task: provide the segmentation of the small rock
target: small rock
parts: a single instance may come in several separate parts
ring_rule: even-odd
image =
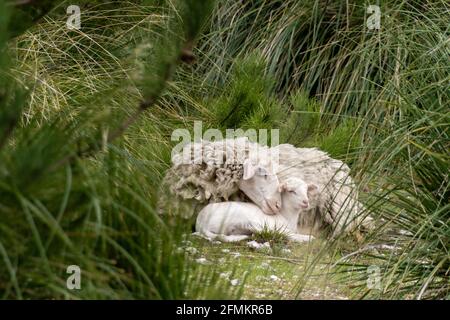
[[[405,235],[412,236],[413,234],[412,232],[402,229],[400,229],[399,232],[401,235]]]
[[[239,283],[239,279],[232,279],[230,282],[232,286],[237,286]]]
[[[199,251],[194,247],[187,247],[186,246],[185,251],[193,255],[194,255]]]
[[[238,252],[234,252],[230,254],[232,255],[236,258],[238,258],[242,255]]]
[[[181,244],[185,246],[192,246],[192,242],[188,240],[184,240],[180,242],[182,243]]]
[[[196,258],[196,262],[200,264],[205,265],[210,264],[210,263],[206,258],[202,257],[197,259]]]
[[[270,249],[270,245],[269,242],[266,242],[262,244],[255,241],[251,241],[247,243],[247,247],[248,245],[249,247],[257,250],[262,249]]]
[[[272,281],[278,281],[281,279],[275,275],[271,275],[270,278]]]

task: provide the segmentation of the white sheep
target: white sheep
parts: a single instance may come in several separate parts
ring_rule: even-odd
[[[315,148],[297,148],[289,144],[283,144],[276,147],[279,158],[279,164],[277,173],[280,183],[292,177],[296,177],[301,179],[308,183],[313,183],[317,185],[319,189],[317,194],[310,201],[311,207],[308,212],[302,215],[299,220],[299,232],[315,234],[319,234],[325,229],[330,229],[332,236],[336,236],[342,233],[348,233],[354,231],[360,226],[371,228],[371,219],[367,217],[363,217],[364,208],[358,200],[358,192],[354,182],[350,175],[350,169],[344,162],[329,157],[328,154]]]
[[[309,241],[314,238],[309,235],[297,234],[297,223],[301,211],[309,209],[309,202],[308,198],[313,195],[317,190],[317,186],[313,184],[306,184],[303,180],[296,178],[290,178],[280,185],[280,192],[282,192],[282,208],[279,214],[271,215],[266,215],[256,204],[241,202],[229,202],[213,203],[208,205],[200,211],[196,223],[196,230],[197,234],[209,239],[220,239],[227,242],[240,241],[248,238],[252,233],[266,229],[283,233],[292,241],[300,242]]]
[[[173,155],[172,160],[173,165],[166,174],[164,181],[164,185],[168,186],[171,193],[179,196],[184,199],[194,199],[202,203],[228,201],[231,196],[236,196],[240,190],[266,213],[271,214],[279,212],[281,205],[281,196],[279,192],[279,181],[274,168],[270,148],[253,143],[246,138],[228,139],[212,142],[204,140],[199,142],[186,145],[181,152]]]

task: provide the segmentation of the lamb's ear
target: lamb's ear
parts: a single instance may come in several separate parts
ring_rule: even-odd
[[[247,159],[244,161],[243,168],[243,180],[248,180],[252,178],[255,174],[255,167],[254,167],[249,159]]]
[[[317,193],[318,191],[318,186],[315,184],[308,184],[308,186],[307,191],[309,195],[312,195]]]

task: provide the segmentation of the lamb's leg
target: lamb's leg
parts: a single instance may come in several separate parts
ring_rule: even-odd
[[[193,235],[201,237],[206,239],[210,241],[216,240],[220,240],[226,242],[236,242],[248,239],[250,237],[247,235],[227,235],[219,234],[205,230],[205,231],[193,233]]]
[[[209,232],[210,231],[206,231],[202,232],[195,232],[191,234],[194,236],[199,237],[205,239],[209,241],[213,241],[217,236],[217,234]]]
[[[288,236],[289,240],[296,242],[309,242],[316,238],[313,237],[315,236],[310,235],[294,234],[289,234]]]
[[[247,235],[219,235],[219,239],[220,239],[225,242],[236,242],[248,239],[250,237]]]

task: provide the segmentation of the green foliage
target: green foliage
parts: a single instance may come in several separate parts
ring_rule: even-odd
[[[127,59],[120,61],[118,55],[127,51],[119,47],[127,42],[135,44],[134,21],[121,26],[115,31],[122,31],[119,37],[92,23],[86,25],[85,33],[69,34],[50,18],[44,29],[31,30],[18,39],[18,52],[17,59],[2,59],[1,81],[8,84],[2,93],[0,127],[1,136],[0,159],[0,297],[10,299],[18,298],[53,299],[165,299],[214,297],[218,298],[237,297],[239,293],[229,290],[229,284],[225,283],[203,287],[204,282],[214,282],[218,275],[214,268],[202,269],[185,253],[177,250],[182,240],[182,235],[191,231],[190,226],[180,222],[170,225],[155,213],[158,184],[156,172],[161,173],[161,155],[170,151],[159,145],[151,150],[145,140],[127,144],[126,139],[108,147],[105,141],[110,125],[113,129],[125,114],[139,105],[139,93],[127,87],[133,84],[125,70]],[[80,266],[82,273],[82,290],[72,292],[66,288],[66,267],[73,264]],[[82,154],[84,147],[93,143],[101,145],[102,150],[89,155]],[[97,8],[96,12],[85,12],[86,21],[112,12],[107,9],[103,12]],[[22,82],[33,88],[30,101],[16,92],[24,91]],[[28,103],[31,109],[24,118],[21,112]],[[58,98],[63,98],[56,108],[48,108]],[[37,82],[31,75],[36,72],[42,76]],[[1,10],[2,21],[7,22],[6,11]],[[75,79],[81,81],[74,87],[68,84]],[[46,41],[52,42],[55,46],[45,47]],[[17,126],[15,132],[11,131],[11,124]],[[35,37],[37,44],[29,37]],[[116,111],[115,120],[111,115]],[[117,110],[119,104],[123,110]]]
[[[335,270],[338,279],[359,286],[354,291],[356,298],[449,298],[449,131],[449,114],[448,15],[447,1],[391,1],[382,3],[382,29],[378,32],[365,29],[366,1],[219,1],[178,1],[171,3],[153,0],[132,4],[128,2],[83,1],[82,31],[77,32],[65,30],[66,12],[58,8],[36,24],[33,11],[22,20],[10,15],[13,8],[0,0],[0,294],[1,298],[215,298],[238,297],[242,292],[230,289],[227,283],[219,281],[215,267],[198,267],[190,255],[178,250],[184,234],[191,232],[190,223],[163,220],[155,212],[160,181],[170,163],[171,133],[178,128],[191,128],[194,120],[204,120],[204,128],[280,129],[280,142],[302,147],[317,147],[350,164],[359,184],[370,192],[360,192],[367,210],[377,221],[378,228],[368,235],[364,244],[397,244],[397,251],[355,251]],[[75,292],[65,289],[66,266],[79,264],[83,271],[83,290]],[[382,291],[367,290],[367,266],[378,265],[382,271]],[[339,256],[349,245],[344,238],[327,242],[318,255]],[[286,239],[276,233],[263,231],[254,235],[259,242],[270,241],[282,247]],[[114,143],[107,143],[111,133],[128,119],[130,124]],[[153,103],[150,112],[134,114],[142,101]],[[349,280],[342,276],[342,271],[352,271]],[[93,145],[95,152],[87,155],[84,151]],[[312,259],[311,271],[321,257]],[[175,70],[180,61],[189,63]]]
[[[281,137],[280,143],[289,143],[299,147],[318,147],[334,158],[345,160],[349,165],[353,160],[351,155],[358,151],[359,143],[359,134],[357,129],[356,120],[351,118],[345,118],[345,120],[335,123],[330,115],[321,111],[321,103],[315,99],[310,97],[304,91],[296,91],[291,95],[290,100],[291,108],[284,117],[285,121],[280,122]]]
[[[385,285],[377,297],[406,298],[437,298],[448,297],[448,198],[436,197],[435,193],[448,195],[449,147],[448,126],[450,98],[448,88],[449,75],[448,54],[448,15],[442,15],[450,9],[446,1],[390,1],[381,3],[381,31],[372,31],[365,28],[367,2],[317,1],[249,1],[244,4],[229,0],[221,3],[215,13],[210,30],[201,43],[200,52],[206,57],[214,57],[214,63],[205,57],[196,70],[205,74],[205,81],[213,85],[223,85],[234,67],[233,61],[256,50],[262,52],[267,65],[266,71],[274,80],[274,91],[284,96],[294,94],[300,102],[289,105],[286,120],[281,119],[282,141],[289,141],[298,146],[318,146],[338,158],[350,163],[362,186],[366,186],[372,192],[363,195],[368,210],[376,219],[382,218],[383,227],[378,228],[366,241],[371,242],[396,240],[385,236],[389,229],[407,229],[412,236],[398,235],[399,241],[408,243],[395,254],[385,255],[382,261]],[[349,270],[360,270],[361,297],[376,295],[365,287],[368,265],[348,264]],[[308,109],[309,99],[320,101],[316,108]],[[314,110],[312,118],[304,117],[311,110]]]
[[[305,92],[297,91],[290,95],[290,103],[291,107],[286,116],[285,115],[286,120],[281,123],[281,142],[288,143],[298,146],[306,147],[312,145],[314,145],[316,137],[319,133],[321,116],[320,111],[320,104],[315,99],[311,99]]]
[[[255,231],[254,231],[252,235],[252,239],[260,243],[262,243],[269,242],[272,246],[275,245],[285,244],[289,241],[286,235],[281,228],[273,230],[267,226],[264,226],[261,230]]]
[[[17,1],[12,1],[5,0],[1,1],[9,8],[14,7],[10,21],[8,27],[9,31],[7,36],[12,37],[18,36],[34,25],[54,8],[63,2],[62,0],[45,0],[37,2],[22,3]]]
[[[237,60],[234,65],[229,81],[229,85],[225,87],[221,96],[208,103],[211,107],[213,113],[215,125],[223,129],[232,128],[253,129],[268,128],[273,127],[281,109],[279,102],[272,97],[271,93],[273,82],[269,77],[265,76],[265,71],[266,65],[260,55],[253,54]]]
[[[356,121],[352,119],[348,119],[337,125],[335,129],[330,131],[327,135],[322,135],[318,140],[317,144],[321,150],[328,152],[333,158],[345,160],[348,164],[352,163],[354,159],[352,157],[357,157],[360,145],[359,137],[359,133],[357,129]]]
[[[215,6],[215,0],[206,0],[201,2],[194,0],[179,0],[177,3],[177,7],[179,10],[182,22],[184,26],[184,36],[186,40],[190,41],[194,41],[200,34],[206,23],[211,16],[211,14]]]

